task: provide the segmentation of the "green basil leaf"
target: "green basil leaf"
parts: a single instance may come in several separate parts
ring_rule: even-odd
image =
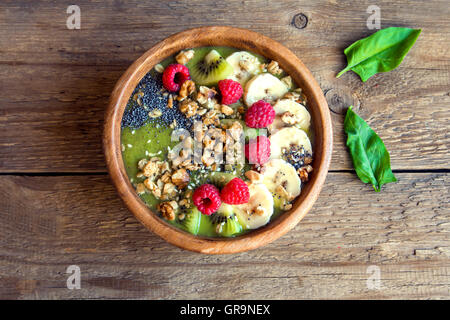
[[[391,170],[390,163],[390,156],[382,140],[370,127],[367,123],[352,110],[352,106],[350,106],[347,111],[344,123],[344,129],[347,135],[347,147],[349,148],[355,170],[358,176],[363,183],[371,183],[377,193],[381,190],[382,185],[392,182],[398,181]]]
[[[347,67],[340,72],[336,77],[338,78],[344,73],[351,70],[358,74],[363,82],[364,82],[377,73],[390,71],[399,66],[403,59],[414,44],[422,29],[415,29],[396,27],[392,27],[380,30],[370,36],[357,41],[343,51],[347,57]]]

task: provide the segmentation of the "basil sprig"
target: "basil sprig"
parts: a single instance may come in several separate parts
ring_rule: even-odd
[[[414,29],[398,27],[391,27],[380,30],[370,36],[357,41],[345,49],[344,52],[347,57],[347,67],[340,72],[336,77],[338,78],[344,73],[351,70],[358,74],[363,82],[364,82],[377,73],[390,71],[399,66],[403,59],[414,44],[422,29]]]
[[[352,106],[350,106],[347,111],[344,123],[344,129],[347,135],[347,146],[350,151],[354,167],[358,176],[363,183],[371,183],[377,193],[381,190],[382,185],[392,182],[398,181],[391,170],[390,163],[390,156],[382,140],[370,127],[367,123],[352,110]]]

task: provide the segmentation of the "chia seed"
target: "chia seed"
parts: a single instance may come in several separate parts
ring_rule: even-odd
[[[296,170],[305,165],[305,159],[307,158],[311,158],[312,156],[310,153],[305,150],[303,146],[293,145],[291,145],[289,149],[283,151],[282,155],[282,159],[293,165]]]
[[[187,118],[178,108],[178,102],[174,99],[172,108],[168,108],[168,102],[169,96],[163,86],[162,81],[162,74],[150,71],[141,80],[131,95],[128,105],[124,113],[121,126],[122,128],[127,127],[134,129],[138,129],[150,121],[154,122],[156,124],[156,128],[163,127],[169,127],[175,120],[176,126],[174,129],[185,129],[190,131],[194,120],[198,120],[198,117]],[[162,113],[162,115],[156,118],[150,118],[148,113],[156,109],[159,109]],[[140,91],[144,94],[140,98],[143,106],[140,106],[134,98]]]

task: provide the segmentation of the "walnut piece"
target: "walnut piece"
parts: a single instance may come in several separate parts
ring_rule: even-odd
[[[186,99],[181,103],[180,108],[179,106],[181,112],[185,114],[188,118],[195,116],[196,113],[198,108],[198,104],[196,102],[189,99]]]
[[[162,202],[157,205],[157,209],[162,215],[164,219],[171,221],[175,219],[175,212],[176,208],[174,208],[174,204],[178,207],[175,201],[172,201],[168,202]]]
[[[248,170],[250,171],[245,172],[245,176],[253,183],[256,183],[261,181],[262,180],[262,176],[258,172],[253,170]]]
[[[138,194],[142,194],[145,193],[145,185],[143,183],[139,183],[138,185],[137,183],[136,190]]]
[[[270,73],[274,75],[280,75],[283,71],[279,66],[277,61],[272,60],[267,66],[267,71]]]
[[[187,171],[183,168],[176,170],[172,175],[171,179],[173,184],[174,184],[180,189],[182,189],[186,187],[189,182],[190,178],[189,173],[188,175]]]
[[[180,101],[182,101],[192,94],[195,93],[196,89],[195,83],[191,80],[187,80],[182,84],[178,94],[177,100]]]
[[[195,53],[194,50],[189,50],[185,51],[181,51],[175,58],[177,62],[177,63],[185,65],[188,62],[193,58]]]
[[[307,182],[309,179],[309,173],[313,171],[313,169],[311,165],[306,165],[308,166],[304,166],[298,169],[297,172],[299,176],[301,181],[303,182]]]
[[[221,112],[226,115],[232,115],[234,113],[234,109],[226,105],[221,105]]]
[[[292,78],[290,76],[286,76],[281,79],[281,83],[282,81],[286,86],[289,89],[291,89],[293,84]]]

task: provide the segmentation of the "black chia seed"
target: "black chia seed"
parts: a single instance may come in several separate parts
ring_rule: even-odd
[[[282,153],[282,159],[293,165],[296,170],[304,166],[305,164],[305,159],[308,158],[312,158],[311,154],[305,150],[303,146],[293,145],[291,145],[289,149],[284,150]]]
[[[185,129],[191,131],[192,123],[199,117],[188,118],[178,109],[178,102],[174,98],[172,108],[168,108],[169,94],[164,95],[165,90],[162,83],[162,74],[150,70],[139,83],[133,92],[129,100],[128,105],[124,113],[121,124],[122,128],[127,127],[134,129],[139,128],[152,120],[157,126],[158,124],[162,127],[169,127],[176,119],[176,127],[173,129]],[[158,108],[162,113],[162,115],[156,118],[151,118],[148,114]],[[140,106],[133,98],[139,91],[143,93]]]

